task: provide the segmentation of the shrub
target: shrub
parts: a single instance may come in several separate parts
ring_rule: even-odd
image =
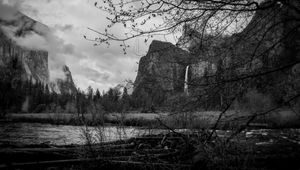
[[[259,92],[258,91],[254,89],[255,90],[249,90],[240,100],[236,100],[234,104],[235,110],[238,111],[246,112],[251,113],[260,113],[264,112],[268,110],[273,106],[272,101],[269,96]]]

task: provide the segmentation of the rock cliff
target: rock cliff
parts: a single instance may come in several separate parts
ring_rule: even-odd
[[[221,70],[224,70],[219,75],[228,79],[232,80],[240,78],[249,77],[243,81],[244,85],[241,87],[230,85],[228,92],[225,95],[235,94],[239,91],[248,91],[254,89],[267,96],[270,96],[271,99],[276,105],[300,92],[295,86],[299,87],[300,83],[296,73],[292,71],[296,68],[300,61],[299,49],[300,31],[297,26],[300,22],[296,20],[300,18],[299,13],[283,5],[277,4],[271,8],[267,8],[266,10],[257,11],[251,21],[243,31],[228,38],[223,45],[224,48],[220,60]],[[292,0],[290,2],[299,7],[300,5],[299,1]],[[260,5],[264,6],[268,5],[269,1],[267,1]]]
[[[181,49],[172,44],[167,42],[163,42],[154,40],[151,44],[148,51],[147,55],[141,58],[139,62],[138,74],[134,83],[134,87],[135,91],[143,89],[150,89],[156,87],[163,91],[167,92],[178,91],[182,91],[184,86],[184,81],[185,69],[188,64],[190,64],[192,58],[191,57],[188,52]]]
[[[33,83],[40,82],[44,84],[49,84],[51,90],[60,93],[64,93],[73,94],[76,92],[76,88],[72,78],[71,72],[67,66],[63,66],[62,70],[64,77],[57,79],[53,82],[49,81],[48,54],[48,52],[44,50],[34,50],[27,47],[22,46],[18,41],[20,39],[32,36],[32,35],[41,36],[41,37],[46,36],[50,32],[49,28],[45,25],[36,21],[25,15],[17,11],[11,13],[11,17],[4,17],[0,16],[0,69],[14,68],[6,66],[16,63],[19,66],[17,71],[18,75],[14,75],[19,79],[19,78],[24,81],[31,79]],[[33,45],[33,49],[40,47],[38,43],[35,48]],[[15,70],[11,70],[12,72]]]
[[[202,93],[201,89],[206,83],[214,84],[213,91],[209,95],[214,94],[213,99],[213,106],[217,103],[222,103],[232,96],[241,91],[254,88],[271,95],[278,100],[297,93],[299,94],[299,77],[300,45],[300,31],[298,27],[299,23],[296,19],[300,18],[299,14],[300,13],[278,4],[269,9],[258,11],[253,17],[250,23],[239,33],[230,36],[216,37],[205,35],[204,37],[206,41],[199,46],[198,34],[197,30],[186,30],[177,45],[186,51],[180,49],[168,43],[153,41],[146,56],[142,57],[139,64],[139,68],[135,83],[135,91],[139,91],[140,87],[148,88],[155,92],[158,84],[163,90],[175,92],[183,92],[186,65],[189,65],[188,76],[188,82],[196,88]],[[241,86],[236,83],[238,79],[246,77],[251,77],[244,79],[244,85]],[[296,6],[300,6],[299,1],[290,1]],[[150,86],[146,83],[150,81],[154,82]],[[273,71],[280,68],[283,71]],[[268,1],[261,5],[268,5]],[[278,96],[279,93],[286,95]],[[252,78],[252,75],[259,75]],[[283,80],[286,84],[282,85]]]
[[[64,65],[62,68],[63,74],[64,72],[64,77],[62,78],[58,78],[51,82],[50,81],[50,86],[51,90],[57,93],[62,94],[75,94],[77,91],[77,89],[74,83],[71,72],[68,66]]]
[[[27,49],[18,45],[12,40],[0,29],[0,67],[2,67],[6,66],[14,60],[19,63],[20,63],[21,67],[20,69],[21,75],[18,76],[20,76],[22,80],[26,80],[32,78],[32,79],[34,83],[38,81],[47,84],[49,81],[48,59],[48,53],[47,51],[37,50],[33,50]]]
[[[0,16],[0,66],[4,67],[13,61],[18,63],[22,67],[18,68],[19,70],[20,76],[22,80],[32,79],[33,83],[40,82],[46,85],[49,81],[48,58],[48,52],[44,50],[34,50],[20,45],[17,40],[24,38],[29,35],[30,36],[34,34],[41,35],[45,35],[49,28],[45,25],[36,21],[20,12],[10,7],[6,7],[9,12],[7,16]]]

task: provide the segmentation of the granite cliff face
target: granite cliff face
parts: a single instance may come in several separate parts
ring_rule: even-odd
[[[30,36],[34,34],[39,35],[45,35],[49,28],[45,25],[36,21],[25,15],[13,9],[11,9],[9,16],[0,16],[0,66],[5,67],[13,61],[17,63],[22,67],[18,68],[22,80],[32,79],[33,83],[40,82],[44,84],[50,83],[49,82],[48,57],[48,52],[43,50],[36,50],[30,49],[21,45],[16,41],[19,39],[26,38],[26,36]]]
[[[18,75],[14,78],[20,79],[24,81],[31,79],[33,83],[40,82],[44,84],[48,84],[52,91],[59,93],[69,94],[73,94],[76,92],[76,88],[72,78],[71,72],[67,66],[63,66],[62,70],[64,77],[57,79],[50,83],[49,77],[48,58],[48,52],[44,50],[34,50],[27,47],[22,46],[22,43],[19,42],[20,39],[26,39],[27,36],[47,36],[50,30],[47,26],[34,20],[27,16],[21,13],[16,11],[10,18],[4,18],[0,16],[0,70],[3,69],[12,68],[7,66],[14,64],[18,65],[17,69]],[[35,45],[39,47],[39,44]],[[14,70],[10,70],[13,72]]]
[[[143,89],[150,89],[155,87],[166,92],[182,91],[184,86],[184,81],[185,69],[187,65],[191,62],[191,57],[188,52],[181,49],[172,44],[167,42],[163,42],[154,40],[151,44],[148,51],[147,55],[141,58],[139,62],[138,74],[134,83],[135,91]]]
[[[70,71],[68,66],[64,65],[62,68],[62,70],[64,74],[64,78],[58,78],[56,79],[52,82],[50,82],[50,86],[51,90],[57,93],[62,94],[74,94],[78,91],[77,90],[72,77],[71,71]]]
[[[184,51],[168,43],[153,41],[146,56],[141,58],[137,77],[135,83],[135,91],[139,91],[140,86],[150,88],[153,92],[156,84],[164,90],[175,92],[183,92],[185,74],[184,74],[186,66],[189,65],[188,76],[188,83],[195,84],[198,89],[197,84],[201,84],[207,82],[211,83],[223,81],[256,74],[260,74],[284,67],[288,67],[282,72],[276,72],[259,77],[252,80],[246,79],[247,83],[240,90],[244,90],[253,88],[260,89],[265,93],[276,95],[276,93],[287,94],[284,96],[276,96],[273,98],[284,98],[299,91],[299,83],[300,39],[300,29],[296,26],[300,23],[294,19],[300,18],[299,13],[293,10],[282,7],[280,4],[266,10],[261,10],[256,13],[246,28],[239,33],[230,36],[214,37],[207,35],[204,36],[205,40],[203,44],[199,45],[198,32],[194,30],[186,30],[177,45],[187,51]],[[228,97],[237,92],[238,88],[231,84],[223,84],[222,87],[214,88],[219,90],[213,98],[216,103],[222,103],[227,100],[223,97]],[[291,1],[296,6],[300,7],[299,1]],[[284,81],[291,85],[280,85]],[[165,45],[170,48],[165,49],[161,48]],[[148,81],[155,82],[147,86]],[[267,1],[261,5],[268,5]]]
[[[223,77],[229,76],[232,79],[254,75],[259,75],[256,77],[245,79],[243,87],[238,89],[248,91],[254,89],[270,97],[274,103],[279,104],[286,99],[290,98],[300,92],[299,89],[300,82],[298,77],[299,73],[293,72],[294,68],[299,67],[300,57],[299,41],[300,39],[300,30],[297,26],[300,22],[295,20],[300,18],[299,13],[283,5],[278,4],[269,9],[256,12],[251,21],[243,31],[228,38],[224,43],[223,55],[221,55],[219,67],[222,72],[218,74]],[[227,96],[237,91],[234,86],[229,86],[228,84]],[[291,0],[290,2],[294,5],[300,7],[300,1]],[[268,5],[268,0],[261,6]]]
[[[0,29],[0,67],[2,67],[6,66],[14,60],[19,63],[22,67],[17,69],[20,69],[21,75],[19,75],[23,81],[31,78],[34,83],[38,81],[47,84],[49,81],[48,59],[48,52],[46,51],[34,50],[27,49],[18,45],[12,40]]]
[[[133,86],[134,82],[133,84],[132,80],[127,80],[126,82],[119,84],[115,87],[112,89],[115,89],[121,93],[123,96],[124,89],[126,88],[128,96],[129,94],[130,96],[133,92],[134,84]]]

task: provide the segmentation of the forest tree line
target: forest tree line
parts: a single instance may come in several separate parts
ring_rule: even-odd
[[[76,113],[80,114],[100,112],[125,112],[131,109],[135,109],[142,106],[142,103],[146,103],[142,99],[134,100],[132,96],[128,94],[126,87],[122,88],[122,90],[115,88],[111,88],[107,91],[101,93],[98,89],[94,90],[91,86],[85,91],[77,89],[76,93],[58,93],[51,89],[48,84],[44,84],[40,82],[35,82],[32,77],[24,81],[24,80],[21,76],[23,71],[21,63],[16,59],[12,59],[8,64],[0,67],[0,112],[3,116],[7,113]]]
[[[21,76],[23,72],[22,64],[19,62],[17,58],[13,58],[9,63],[0,67],[0,112],[3,116],[7,113],[77,113],[79,114],[105,112],[109,113],[112,112],[126,112],[130,110],[137,110],[143,112],[155,112],[157,108],[161,108],[166,106],[166,94],[157,87],[153,91],[153,87],[145,90],[140,90],[134,93],[129,95],[126,87],[118,88],[111,88],[107,91],[100,92],[98,89],[93,89],[92,87],[88,87],[85,91],[78,88],[75,93],[59,93],[52,89],[49,84],[43,84],[42,82],[36,81],[31,77],[26,80]]]
[[[25,81],[21,79],[21,70],[16,68],[19,67],[12,61],[12,63],[1,69],[0,76],[1,77],[0,84],[0,111],[2,114],[11,113],[76,113],[80,114],[100,112],[125,112],[133,109],[135,110],[140,108],[144,110],[152,107],[146,94],[138,98],[128,94],[126,87],[120,89],[112,88],[105,92],[100,92],[98,89],[94,90],[91,86],[85,91],[78,88],[76,94],[68,93],[58,93],[52,90],[51,89],[48,84],[44,84],[40,82],[36,82],[31,78]]]
[[[91,86],[85,91],[78,88],[76,94],[66,93],[59,93],[52,91],[48,84],[44,84],[40,82],[33,83],[32,78],[26,81],[22,81],[21,79],[10,79],[5,76],[1,76],[0,87],[0,93],[1,97],[0,104],[0,110],[2,114],[9,113],[79,113],[81,114],[99,112],[125,112],[140,104],[133,103],[137,101],[132,99],[132,98],[127,92],[126,86],[123,88],[123,92],[115,88],[111,88],[107,91],[101,93],[98,89],[94,90]]]

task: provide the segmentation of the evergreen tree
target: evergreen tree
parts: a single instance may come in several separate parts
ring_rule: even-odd
[[[122,106],[122,111],[128,111],[130,107],[130,96],[128,94],[127,89],[128,88],[124,87],[122,97],[122,104],[121,102]]]
[[[94,97],[94,101],[98,101],[98,103],[101,99],[101,95],[99,89],[97,89]]]
[[[93,99],[93,93],[94,95],[93,88],[90,86],[88,86],[87,91],[87,96],[88,100],[92,101]]]
[[[46,84],[44,91],[44,103],[47,105],[51,104],[50,103],[50,92],[48,84]]]

